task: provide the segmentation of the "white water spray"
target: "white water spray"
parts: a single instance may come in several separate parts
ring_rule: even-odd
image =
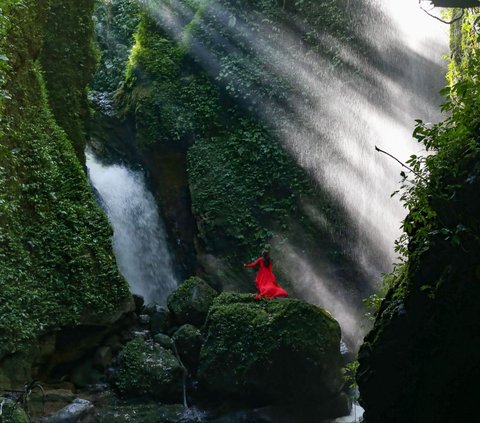
[[[165,304],[168,294],[176,288],[177,282],[174,273],[171,256],[168,249],[164,226],[160,218],[154,197],[147,188],[144,176],[141,171],[134,171],[122,165],[104,165],[90,152],[86,152],[86,159],[88,173],[91,183],[98,193],[101,205],[104,209],[114,230],[113,246],[119,269],[128,282],[133,293],[143,296],[146,303]]]
[[[314,102],[308,104],[298,101],[294,106],[307,124],[306,128],[298,126],[285,134],[283,141],[304,168],[308,169],[322,187],[330,192],[346,210],[351,226],[351,255],[372,282],[378,279],[383,272],[389,272],[395,259],[393,248],[395,239],[400,236],[400,223],[406,213],[397,197],[391,198],[391,193],[398,189],[401,169],[395,161],[374,151],[377,144],[405,162],[411,154],[422,154],[422,146],[412,140],[414,120],[419,118],[427,122],[440,120],[439,107],[441,100],[437,94],[444,82],[443,77],[446,67],[441,54],[447,52],[447,26],[429,17],[420,10],[416,1],[372,0],[370,4],[378,13],[375,18],[366,16],[370,20],[365,27],[368,31],[365,36],[382,60],[379,67],[349,51],[349,46],[339,46],[339,52],[361,71],[355,76],[340,73],[333,75],[327,64],[319,61],[313,65],[316,71],[303,73],[304,79],[296,77],[299,88],[310,88]],[[294,257],[295,280],[308,282],[299,286],[306,297],[330,310],[339,321],[346,336],[359,342],[365,329],[359,328],[359,312],[346,302],[350,295],[347,289],[342,289],[319,268],[314,269],[292,247],[284,249],[287,259],[282,262],[289,264],[289,258]],[[295,64],[290,71],[292,75],[299,64]]]

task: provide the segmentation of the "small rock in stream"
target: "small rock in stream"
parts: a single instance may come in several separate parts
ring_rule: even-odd
[[[55,414],[46,420],[46,423],[94,423],[95,419],[95,407],[90,401],[78,398],[74,402],[68,405]]]

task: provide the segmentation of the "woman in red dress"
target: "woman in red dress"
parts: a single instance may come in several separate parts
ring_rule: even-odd
[[[268,251],[264,251],[261,257],[249,264],[244,264],[244,267],[254,267],[259,265],[259,269],[256,278],[256,285],[259,292],[256,296],[257,299],[265,298],[288,297],[288,293],[282,288],[278,284],[272,270],[272,262]]]

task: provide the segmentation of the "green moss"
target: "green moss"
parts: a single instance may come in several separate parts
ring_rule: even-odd
[[[6,398],[0,397],[0,403],[2,403],[2,412],[1,416],[2,420],[2,423],[29,423],[30,421],[27,414],[23,408],[18,404],[17,404],[12,400]]]
[[[50,108],[41,66],[37,60],[41,45],[49,4],[30,1],[8,2],[8,34],[0,42],[0,51],[8,57],[8,68],[0,71],[10,96],[1,104],[0,185],[0,316],[1,355],[21,349],[45,331],[80,322],[84,315],[94,315],[98,317],[115,310],[117,304],[128,296],[128,286],[118,273],[111,247],[112,233],[106,218],[97,206],[73,147],[65,132],[58,125]]]
[[[144,13],[135,37],[135,44],[132,51],[126,73],[126,79],[118,99],[127,114],[134,112],[137,124],[139,143],[144,147],[149,144],[168,140],[183,141],[207,132],[216,125],[219,112],[218,91],[210,82],[205,72],[194,72],[188,69],[185,48],[168,38],[158,27],[155,21]]]
[[[172,338],[183,363],[191,370],[196,368],[203,339],[202,335],[199,329],[194,326],[189,324],[184,324],[174,334]]]
[[[220,304],[225,305],[237,303],[254,303],[258,304],[258,300],[256,298],[255,294],[244,294],[232,292],[223,292],[217,297],[217,301],[214,302],[214,304]]]
[[[250,258],[259,252],[268,241],[273,227],[285,225],[291,213],[299,212],[298,201],[301,195],[311,191],[307,178],[269,132],[267,128],[251,119],[240,118],[231,129],[218,136],[199,141],[189,149],[189,174],[192,196],[192,208],[197,220],[200,236],[210,248],[218,251],[227,246],[242,248],[244,258]],[[224,255],[229,253],[230,248],[224,248]]]
[[[173,314],[176,321],[178,324],[191,323],[198,326],[202,325],[209,309],[215,297],[219,294],[199,277],[191,277],[184,282],[169,296],[167,301],[168,307]]]
[[[173,399],[180,399],[183,370],[172,352],[161,347],[148,344],[144,341],[140,339],[135,339],[127,344],[120,356],[120,366],[117,375],[117,387],[121,393],[136,396],[151,396],[166,401]]]
[[[100,60],[93,80],[91,86],[93,90],[105,92],[113,92],[123,80],[125,75],[125,67],[128,61],[130,50],[134,42],[134,34],[140,19],[140,8],[139,3],[135,0],[115,0],[107,2],[101,1],[95,2],[94,20],[97,39],[97,43],[100,54]]]
[[[222,294],[214,300],[205,325],[206,339],[201,351],[199,371],[199,377],[207,388],[222,395],[245,396],[260,394],[270,396],[276,400],[297,401],[310,401],[316,397],[320,402],[333,387],[341,383],[339,346],[340,340],[340,328],[337,322],[323,309],[299,300],[255,300],[249,295]]]
[[[95,0],[49,0],[49,6],[46,12],[46,19],[44,28],[43,43],[40,58],[48,92],[49,103],[58,124],[62,127],[73,144],[78,158],[82,163],[84,162],[85,136],[85,123],[88,116],[88,108],[86,87],[90,80],[96,64],[96,57],[93,45],[93,27],[92,16]]]
[[[212,326],[222,326],[223,343],[217,345],[217,352],[227,351],[232,352],[230,348],[234,346],[244,351],[241,355],[246,367],[249,353],[254,358],[258,354],[266,357],[271,349],[275,349],[286,342],[307,349],[309,353],[316,355],[321,351],[325,352],[325,346],[335,349],[340,343],[340,327],[330,314],[321,308],[299,300],[256,300],[254,295],[244,294],[222,293],[214,301],[209,314],[205,329],[207,331],[212,330]],[[250,341],[245,342],[245,336],[253,336]],[[251,343],[256,345],[253,349]]]

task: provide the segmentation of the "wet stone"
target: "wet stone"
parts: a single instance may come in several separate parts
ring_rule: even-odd
[[[138,315],[139,323],[143,325],[148,325],[150,323],[151,319],[149,315],[145,314]]]

